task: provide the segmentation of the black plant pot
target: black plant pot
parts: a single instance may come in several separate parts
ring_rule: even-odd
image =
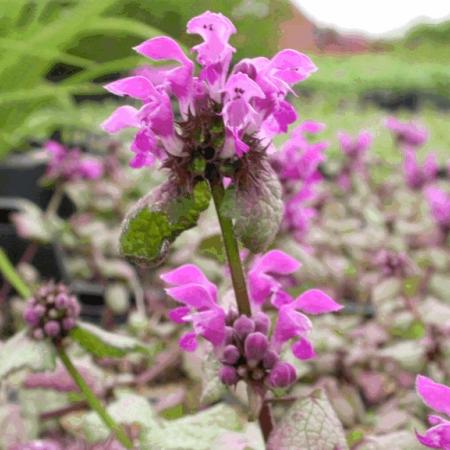
[[[7,198],[24,198],[36,204],[42,209],[46,208],[54,192],[52,189],[46,188],[40,184],[40,179],[44,176],[46,168],[46,160],[40,157],[36,157],[36,153],[22,153],[10,155],[7,159],[0,162],[0,197]],[[58,209],[58,215],[63,218],[69,217],[75,210],[74,205],[68,197],[64,196],[62,201]]]

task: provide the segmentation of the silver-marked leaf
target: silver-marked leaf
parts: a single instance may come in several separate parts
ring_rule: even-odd
[[[139,424],[142,429],[151,430],[158,429],[160,426],[157,416],[147,399],[141,396],[129,393],[119,393],[116,401],[107,406],[107,410],[116,422],[120,424]],[[104,424],[95,412],[90,412],[83,417],[82,428],[85,439],[90,443],[94,443],[106,440],[110,434],[110,430]]]
[[[210,197],[209,185],[204,181],[198,182],[191,192],[180,192],[176,184],[171,181],[167,181],[139,200],[135,206],[128,213],[123,223],[120,239],[121,252],[126,257],[139,264],[159,264],[166,256],[170,245],[182,232],[195,226],[201,212],[209,207]]]
[[[217,358],[209,351],[202,365],[203,378],[202,376],[203,383],[201,397],[201,404],[210,404],[220,399],[226,391],[226,387],[220,380],[218,374],[221,365]]]
[[[257,172],[241,178],[235,188],[227,190],[222,209],[223,213],[234,220],[234,229],[237,236],[244,246],[255,253],[263,252],[273,241],[278,231],[281,222],[284,209],[282,198],[282,192],[280,183],[276,174],[269,164],[263,159],[258,166]]]
[[[155,348],[150,348],[133,338],[115,333],[108,332],[91,324],[82,322],[78,322],[77,326],[71,330],[70,334],[71,338],[87,351],[92,354],[98,357],[121,357],[131,352],[139,352],[150,355],[154,353]]]
[[[51,371],[55,369],[55,358],[56,354],[51,342],[46,340],[40,341],[36,341],[27,336],[26,331],[22,331],[11,338],[0,347],[0,380],[12,373],[19,370],[27,368],[36,371]]]
[[[238,415],[231,407],[223,404],[218,405],[201,412],[175,420],[165,422],[161,427],[149,429],[142,434],[141,443],[141,449],[150,450],[210,450],[215,447],[212,445],[219,436],[230,431],[240,431],[242,428]]]
[[[316,390],[309,397],[297,401],[286,413],[270,435],[267,447],[268,450],[319,450],[347,450],[348,448],[343,429],[323,390]]]

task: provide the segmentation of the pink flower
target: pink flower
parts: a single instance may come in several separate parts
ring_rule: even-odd
[[[194,351],[197,347],[197,337],[201,336],[210,342],[215,347],[222,345],[225,337],[225,311],[217,303],[217,289],[215,285],[211,283],[197,266],[191,264],[187,264],[160,276],[165,282],[174,286],[165,290],[168,295],[184,305],[170,311],[169,316],[175,323],[191,323],[193,327],[193,331],[185,334],[180,338],[180,347],[187,351]]]
[[[438,170],[438,165],[436,153],[429,153],[426,158],[422,166],[420,166],[417,160],[416,152],[410,148],[404,150],[404,160],[403,169],[408,186],[413,189],[420,189],[428,183],[436,179]]]
[[[278,319],[275,327],[274,336],[275,349],[280,349],[283,343],[291,340],[295,341],[292,346],[293,354],[299,359],[304,360],[313,358],[315,354],[312,344],[308,339],[308,335],[312,329],[312,324],[308,317],[300,311],[314,315],[338,311],[344,307],[338,304],[330,297],[320,290],[312,289],[303,293],[294,300],[286,294],[276,297],[273,302],[278,309]]]
[[[357,136],[353,137],[348,134],[344,132],[339,132],[338,137],[342,151],[350,158],[360,160],[364,155],[370,147],[372,145],[373,137],[371,133],[363,129]]]
[[[398,143],[402,144],[416,148],[420,147],[427,141],[428,137],[428,133],[425,127],[415,122],[401,122],[394,117],[388,117],[385,122],[385,126],[392,132],[396,139]]]
[[[277,134],[286,132],[289,125],[295,121],[297,116],[294,109],[286,99],[294,84],[304,80],[317,69],[307,56],[290,49],[280,51],[272,59],[258,58],[240,61],[229,75],[229,69],[234,49],[229,43],[229,39],[237,31],[231,21],[220,13],[206,12],[189,20],[186,32],[199,35],[204,41],[192,48],[201,67],[199,74],[195,76],[193,63],[173,39],[162,36],[150,39],[133,48],[140,54],[156,61],[169,60],[170,65],[155,69],[138,70],[133,76],[108,84],[105,89],[119,96],[129,96],[143,103],[139,110],[131,106],[120,106],[102,125],[103,129],[112,134],[127,128],[136,128],[137,132],[131,148],[136,155],[130,164],[134,167],[149,166],[157,160],[168,156],[183,157],[196,148],[211,146],[211,142],[202,142],[209,134],[198,133],[199,122],[204,129],[217,128],[217,117],[222,117],[223,123],[222,136],[214,137],[219,143],[218,154],[223,158],[241,157],[250,150],[249,142],[261,141],[262,146],[270,146],[270,140]],[[180,120],[173,111],[174,100],[178,101]]]
[[[450,387],[435,382],[431,379],[422,375],[418,375],[416,379],[416,389],[419,396],[421,397],[425,404],[439,413],[443,413],[450,417]],[[450,421],[436,415],[431,415],[427,418],[432,426],[423,434],[415,433],[421,444],[425,445],[426,447],[445,450],[450,450]]]
[[[437,224],[445,231],[450,229],[450,194],[435,186],[429,186],[425,191],[425,196],[430,208],[432,214]]]

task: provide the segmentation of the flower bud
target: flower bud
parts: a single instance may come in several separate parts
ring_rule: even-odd
[[[268,350],[264,356],[262,363],[264,368],[269,370],[273,368],[275,366],[279,359],[279,355],[273,350]]]
[[[252,333],[255,329],[255,324],[253,320],[244,315],[242,315],[234,322],[233,327],[238,337],[243,340],[248,334]]]
[[[28,306],[25,311],[23,316],[25,321],[30,325],[33,326],[37,326],[39,322],[40,318],[40,316],[36,311],[36,310],[34,306]]]
[[[286,362],[278,362],[274,368],[270,371],[268,382],[272,388],[285,388],[289,386],[296,381],[296,371],[294,367],[290,364]]]
[[[55,307],[58,309],[63,309],[67,307],[69,303],[69,298],[64,294],[60,294],[56,297],[55,302]]]
[[[44,330],[47,336],[49,337],[53,337],[57,336],[60,332],[61,328],[58,322],[53,320],[51,320],[44,325]]]
[[[269,347],[269,343],[266,336],[260,332],[255,332],[248,335],[246,339],[244,344],[245,354],[247,360],[251,360],[258,361],[262,360]]]
[[[224,350],[222,359],[225,364],[233,365],[237,363],[241,355],[237,347],[233,345],[227,345]]]
[[[232,344],[233,342],[233,338],[235,334],[234,328],[229,326],[226,326],[225,329],[225,336],[224,340],[225,344]]]
[[[235,368],[231,366],[225,365],[223,366],[222,366],[219,372],[219,377],[222,383],[226,385],[234,385],[239,381],[239,377],[237,372]]]
[[[268,334],[270,327],[271,324],[270,319],[266,314],[262,312],[257,312],[254,317],[255,325],[255,331],[261,332],[262,333],[266,335]]]
[[[69,318],[65,318],[62,323],[63,329],[64,331],[68,331],[75,327],[76,323],[75,319],[71,318],[73,317],[67,317]]]

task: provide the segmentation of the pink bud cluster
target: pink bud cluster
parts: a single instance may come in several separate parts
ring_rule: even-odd
[[[227,385],[235,385],[241,380],[251,383],[258,383],[269,389],[289,387],[296,379],[296,370],[290,363],[280,361],[279,353],[275,350],[270,341],[269,333],[271,322],[269,317],[264,312],[258,312],[250,318],[245,315],[238,316],[235,311],[230,311],[226,319],[226,335],[224,345],[220,359],[222,366],[219,372],[219,376],[222,382]]]
[[[83,179],[88,180],[94,180],[100,178],[103,172],[103,167],[100,161],[93,157],[85,155],[77,148],[70,149],[55,141],[48,141],[45,146],[49,156],[49,161],[47,167],[46,178],[53,181],[74,181]]]
[[[76,321],[80,313],[80,306],[75,296],[71,295],[66,286],[62,284],[56,284],[52,281],[47,284],[40,287],[32,298],[28,300],[24,314],[24,318],[30,329],[30,333],[34,339],[40,340],[45,338],[49,338],[57,340],[65,336],[70,330],[76,326]]]

